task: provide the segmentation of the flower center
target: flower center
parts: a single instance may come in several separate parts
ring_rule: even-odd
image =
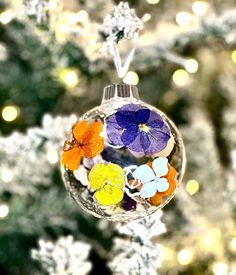
[[[147,133],[148,133],[150,128],[145,124],[139,124],[139,129],[144,132]]]

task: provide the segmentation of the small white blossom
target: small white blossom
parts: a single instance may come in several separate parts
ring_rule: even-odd
[[[39,240],[39,248],[31,251],[32,258],[40,262],[43,268],[48,274],[53,275],[86,275],[91,269],[92,265],[87,259],[91,248],[89,244],[83,243],[84,242],[74,241],[72,236],[59,238],[55,243],[48,241],[43,240]]]

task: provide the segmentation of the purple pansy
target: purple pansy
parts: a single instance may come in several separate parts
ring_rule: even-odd
[[[151,155],[156,154],[160,152],[165,149],[169,140],[171,136],[169,128],[159,114],[141,105],[137,104],[127,104],[117,110],[117,112],[110,116],[108,118],[106,122],[106,130],[108,138],[113,145],[118,146],[125,146],[130,150],[136,153],[143,155]]]

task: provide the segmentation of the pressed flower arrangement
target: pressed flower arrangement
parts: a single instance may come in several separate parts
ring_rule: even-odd
[[[108,86],[105,90],[103,102],[100,106],[88,112],[80,118],[78,122],[73,126],[68,138],[65,142],[61,160],[64,170],[66,186],[71,195],[82,208],[94,215],[116,221],[124,221],[139,218],[152,213],[167,204],[174,194],[176,189],[182,178],[185,166],[185,158],[182,140],[174,124],[161,112],[153,107],[146,104],[139,99],[137,87],[122,84]]]

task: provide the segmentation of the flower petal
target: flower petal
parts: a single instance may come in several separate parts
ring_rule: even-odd
[[[82,153],[83,151],[83,156],[87,158],[92,158],[99,154],[103,151],[104,146],[104,142],[103,138],[98,135],[95,135],[90,138],[84,141],[85,143],[81,147]]]
[[[102,189],[96,192],[95,195],[94,195],[97,200],[99,204],[106,206],[113,205],[118,203],[123,200],[124,195],[124,191],[123,193],[122,189],[114,187],[107,185]]]
[[[107,120],[106,125],[106,132],[109,140],[113,145],[118,146],[122,146],[124,145],[121,139],[122,131],[123,133],[123,128],[122,128],[118,125],[116,120],[115,115],[111,115]]]
[[[139,132],[138,127],[137,125],[133,124],[133,125],[124,130],[124,131],[121,136],[121,140],[125,146],[126,146],[132,143],[136,138]]]
[[[145,154],[151,155],[155,154],[163,150],[167,145],[168,141],[170,138],[170,132],[166,125],[166,128],[163,127],[164,129],[151,128],[148,134],[150,142],[150,145],[148,149],[147,148]]]
[[[77,170],[80,165],[81,159],[81,152],[80,148],[76,147],[66,151],[63,151],[61,160],[61,164],[66,166],[69,170]]]
[[[135,120],[134,119],[134,112],[132,111],[117,111],[115,115],[116,116],[116,120],[119,126],[123,128],[127,128],[136,124]]]
[[[88,126],[87,125],[87,121],[85,120],[84,120],[77,122],[73,127],[72,129],[73,135],[77,142],[79,143],[83,143],[83,137],[87,130]]]
[[[176,182],[175,178],[177,173],[174,167],[172,167],[169,163],[168,166],[168,174],[164,177],[166,177],[169,184],[169,187],[167,191],[163,192],[157,192],[154,196],[149,199],[149,203],[153,205],[157,206],[161,204],[164,197],[171,196],[173,193],[176,187]]]
[[[139,110],[134,113],[134,119],[137,124],[143,124],[147,122],[150,116],[150,110],[146,108],[144,109]]]
[[[143,132],[141,132],[140,135],[140,143],[144,151],[145,153],[146,151],[149,147],[151,143],[147,133]]]
[[[152,197],[156,194],[157,190],[157,183],[156,181],[152,181],[152,182],[147,183],[143,185],[140,196],[142,198],[148,198]]]
[[[110,181],[110,185],[114,186],[112,187],[123,188],[125,184],[125,173],[123,169],[118,165],[111,163],[110,163],[106,166],[107,168],[107,174]]]
[[[107,166],[104,164],[96,164],[92,169],[89,174],[89,184],[91,188],[96,190],[101,188],[106,184],[107,180]]]
[[[168,159],[165,157],[158,157],[160,158],[156,158],[152,163],[152,167],[157,177],[158,175],[158,177],[165,176],[168,172]]]
[[[148,182],[153,181],[156,177],[152,169],[148,165],[144,164],[142,165],[140,165],[133,173],[134,178],[139,180],[144,184]]]
[[[168,190],[169,188],[169,184],[166,178],[159,178],[157,181],[158,191],[160,192],[164,192]]]

